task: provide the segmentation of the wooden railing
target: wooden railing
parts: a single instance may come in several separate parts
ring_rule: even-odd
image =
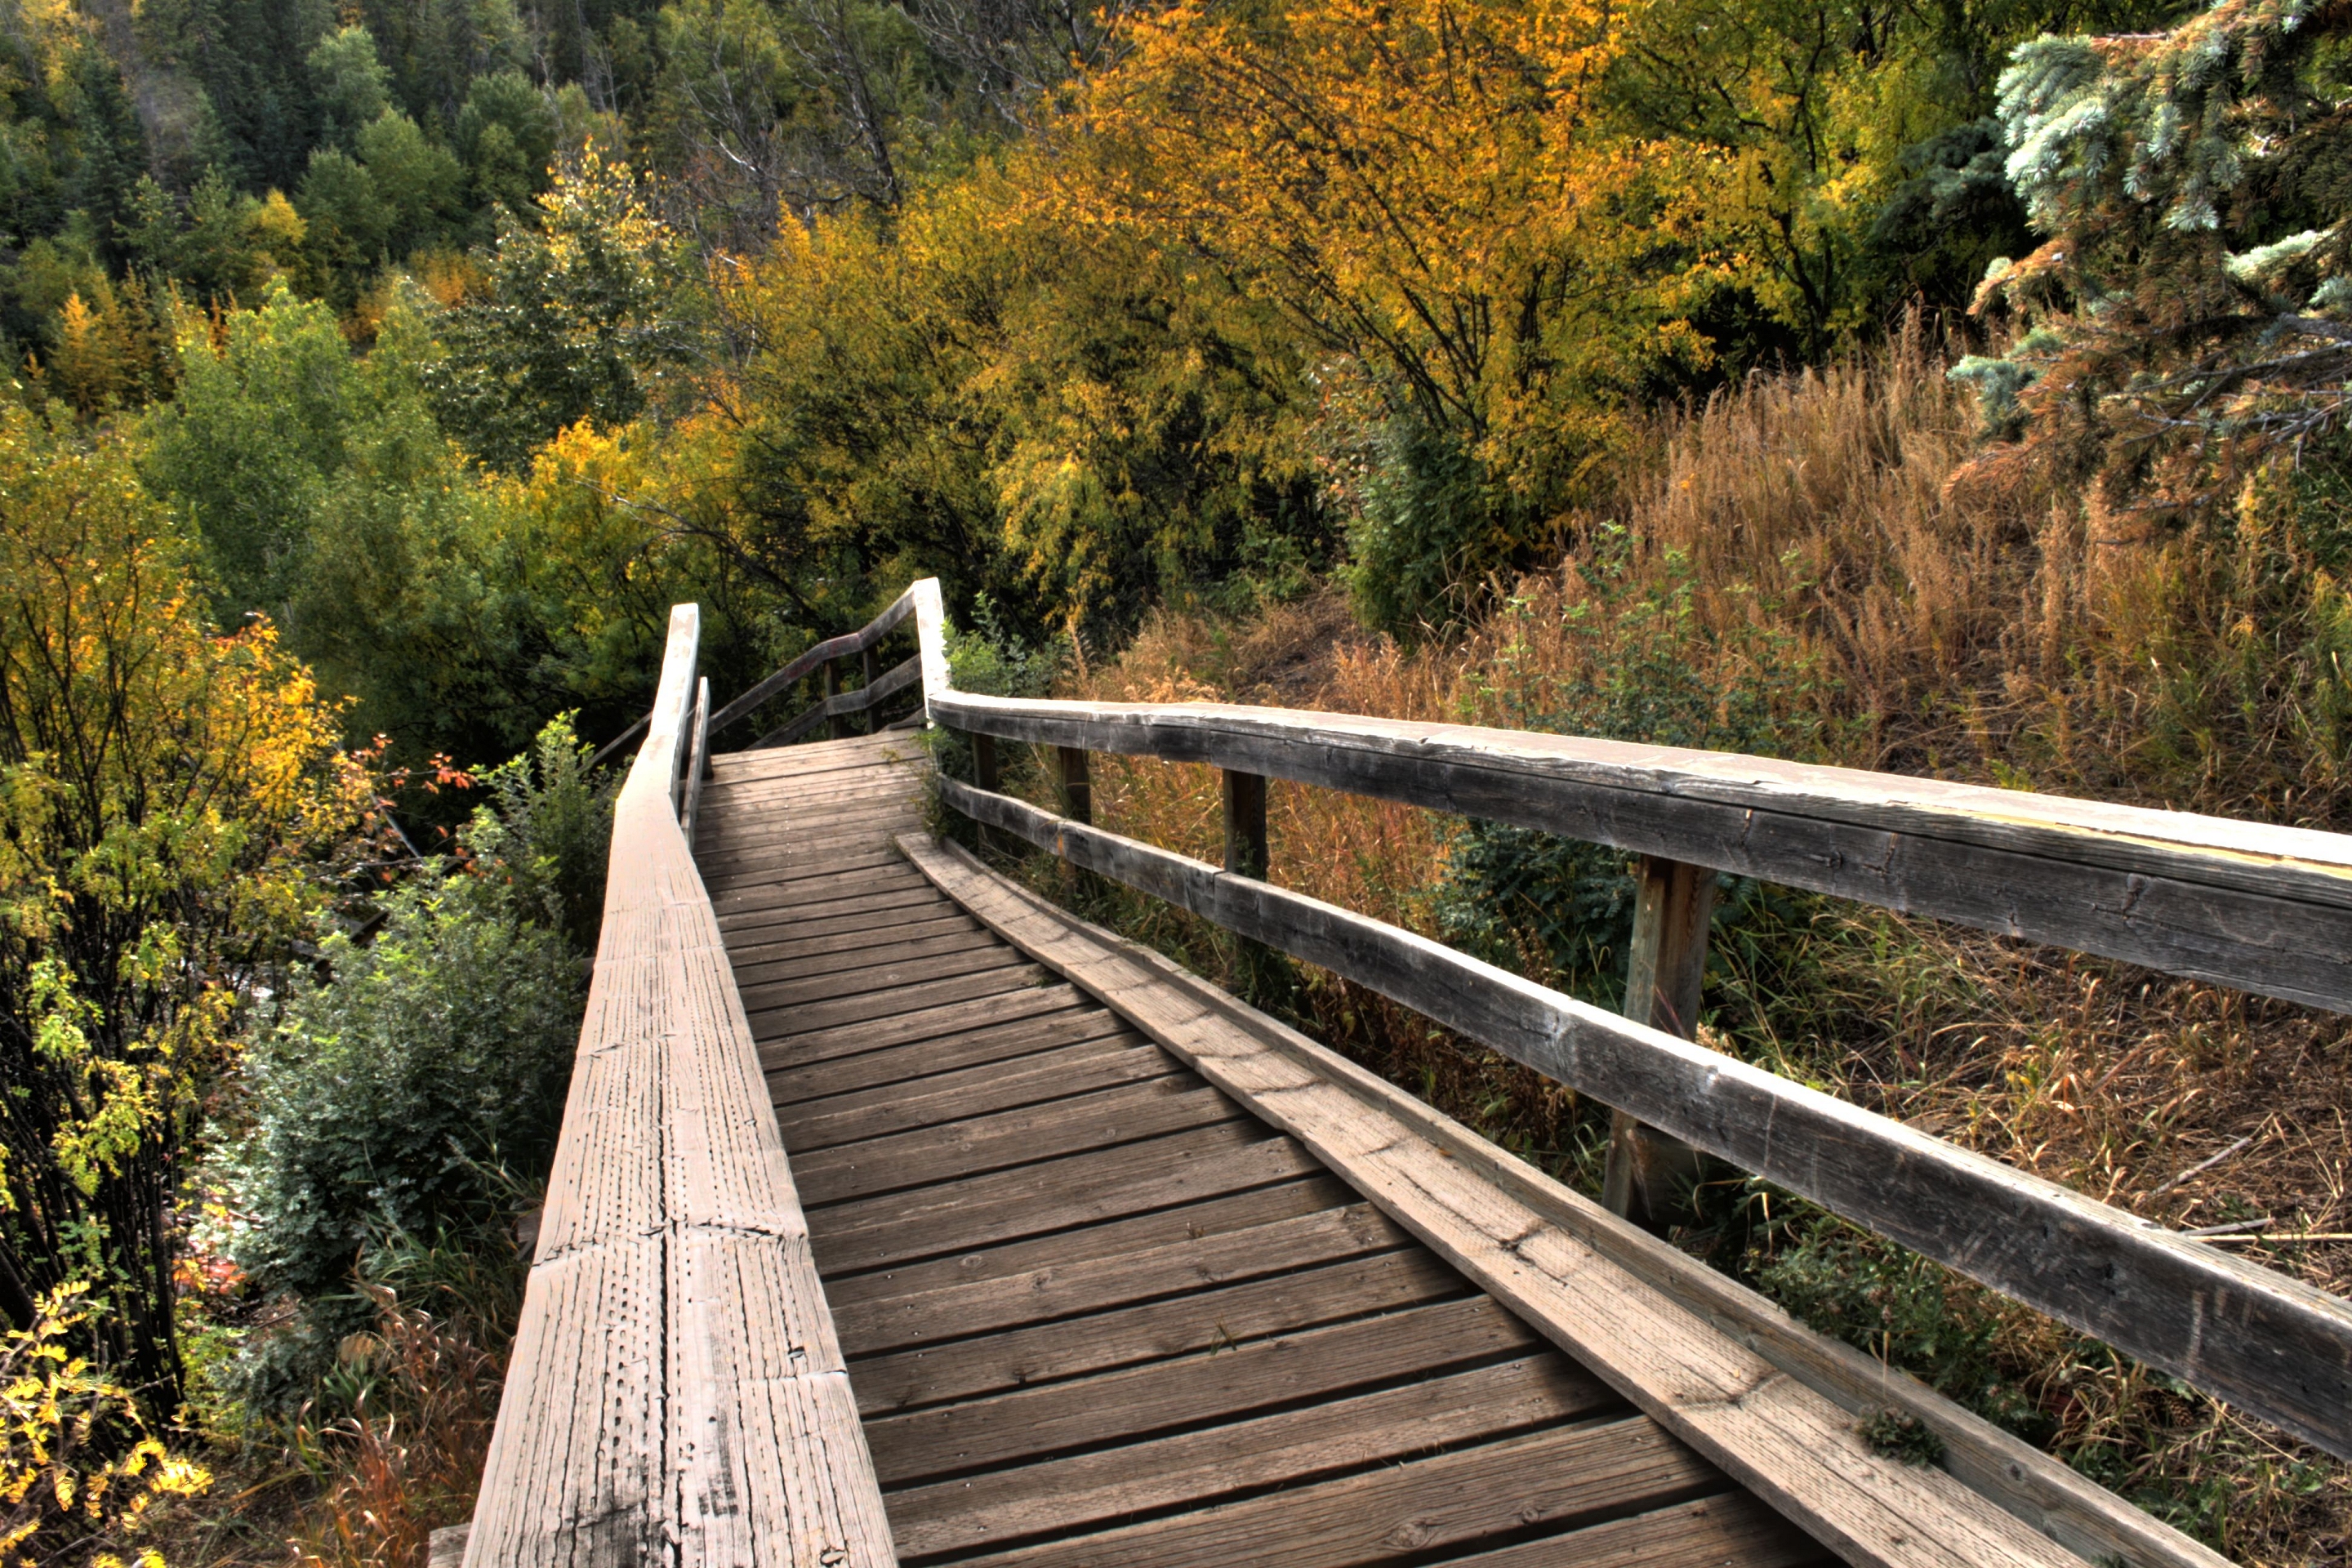
[[[695,678],[699,618],[691,604],[674,610],[657,696],[615,809],[602,937],[533,1263],[465,1561],[469,1566],[758,1563],[876,1568],[894,1561],[887,1524],[762,1075],[714,916],[679,819],[699,795],[709,684]]]
[[[887,638],[916,612],[918,595],[911,588],[862,629],[812,647],[709,717],[709,732],[721,732],[814,673],[821,676],[822,700],[743,749],[756,749],[793,743],[824,723],[830,739],[852,734],[850,720],[862,713],[866,733],[880,726],[882,704],[920,681],[923,666],[919,652],[885,671],[879,668],[877,652]],[[841,690],[840,664],[854,655],[861,661],[862,685],[854,690]]]
[[[2352,1308],[2344,1300],[2063,1187],[1693,1043],[1716,874],[1736,873],[1947,920],[2336,1011],[2352,1012],[2352,840],[2336,835],[1748,757],[1517,731],[1210,703],[1110,704],[994,698],[950,689],[937,584],[926,579],[861,634],[821,647],[720,712],[722,720],[801,675],[828,648],[864,649],[910,613],[917,617],[927,718],[972,737],[979,785],[942,779],[944,802],[971,819],[1391,998],[1618,1111],[1606,1197],[1621,1214],[1659,1205],[1675,1170],[1699,1150],[1794,1192],[2341,1457],[2352,1458]],[[1615,1016],[1399,929],[1268,883],[1264,799],[1265,780],[1281,779],[1532,828],[1619,848],[1638,858],[1640,887],[1627,1017]],[[1087,758],[1093,751],[1212,764],[1226,773],[1226,863],[1222,868],[1091,826]],[[1063,814],[1045,811],[995,790],[997,741],[1050,748]]]

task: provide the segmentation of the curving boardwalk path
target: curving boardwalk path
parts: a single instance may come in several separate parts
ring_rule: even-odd
[[[790,1155],[900,1561],[1050,1566],[1479,1564],[1484,1568],[1817,1564],[1834,1559],[1481,1292],[1283,1136],[1087,994],[1030,962],[911,866],[893,841],[921,829],[922,752],[909,736],[884,735],[713,757],[695,845]]]

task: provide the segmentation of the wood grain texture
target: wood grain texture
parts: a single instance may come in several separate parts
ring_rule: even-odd
[[[948,1472],[972,1470],[1117,1442],[1139,1440],[1211,1421],[1328,1399],[1402,1380],[1437,1374],[1536,1348],[1542,1342],[1488,1297],[1455,1298],[1328,1326],[1293,1330],[1217,1351],[1003,1394],[975,1401],[869,1418],[866,1432],[884,1484],[896,1487]]]
[[[967,1560],[994,1568],[1201,1568],[1242,1563],[1278,1563],[1286,1568],[1344,1568],[1473,1542],[1486,1536],[1542,1525],[1569,1526],[1633,1507],[1664,1505],[1727,1489],[1721,1475],[1642,1415],[1618,1421],[1572,1426],[1389,1467],[1195,1512]]]
[[[2352,1011],[2352,840],[2338,835],[1758,758],[1529,732],[1230,705],[1072,703],[989,697],[943,690],[928,693],[932,721],[1013,741],[1202,763],[1558,834],[1991,930],[2337,1011]]]
[[[1611,1015],[1418,936],[1307,897],[1045,813],[1021,802],[942,779],[942,796],[967,814],[1043,845],[1084,868],[1129,884],[1372,989],[1671,1135],[1772,1181],[2338,1454],[2352,1455],[2352,1306],[2284,1275],[2155,1226],[2088,1197],[1654,1028]]]
[[[1126,1516],[1194,1506],[1270,1486],[1310,1483],[1339,1472],[1407,1460],[1452,1445],[1509,1436],[1624,1406],[1605,1386],[1559,1357],[1548,1355],[1497,1363],[1202,1430],[893,1493],[887,1501],[898,1547],[909,1558],[986,1545],[993,1542],[1117,1523]]]
[[[1389,1086],[1151,954],[1075,919],[982,869],[960,850],[908,838],[909,856],[976,914],[1048,966],[1074,977],[1214,1083],[1308,1146],[1327,1165],[1633,1401],[1852,1563],[2073,1563],[2110,1554],[2136,1563],[2217,1565],[2213,1555],[1933,1394],[1868,1363],[1850,1406],[1822,1392],[1855,1364],[1729,1281],[1688,1282],[1706,1270]],[[1854,1414],[1892,1405],[1923,1415],[1946,1439],[1960,1476],[1891,1464],[1872,1455],[1855,1436]],[[1687,1279],[1680,1292],[1660,1288],[1660,1277]]]
[[[616,805],[604,931],[532,1268],[465,1561],[469,1564],[772,1563],[811,1567],[894,1563],[890,1536],[806,1227],[718,929],[671,802],[698,632],[693,606],[678,607],[647,736]]]

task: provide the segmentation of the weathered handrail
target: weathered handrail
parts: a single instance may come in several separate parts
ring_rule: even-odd
[[[858,631],[816,644],[719,710],[709,721],[711,733],[718,733],[751,713],[797,681],[820,669],[830,670],[836,660],[853,654],[867,655],[916,610],[916,597],[911,588]],[[900,689],[895,685],[887,691],[877,691],[869,667],[866,702],[835,708],[832,705],[841,699],[831,696],[780,730],[755,742],[754,748],[787,743],[821,718],[859,711]]]
[[[539,1237],[466,1558],[468,1568],[764,1563],[882,1568],[895,1561],[877,1482],[773,1114],[713,911],[677,817],[680,763],[707,704],[695,701],[698,612],[677,606],[647,733],[616,802],[602,936]]]
[[[1087,750],[1195,762],[1500,821],[1959,921],[2336,1010],[2352,1011],[2352,841],[2339,836],[1759,759],[1519,732],[1227,705],[1069,703],[981,696],[950,689],[935,584],[917,605],[928,719],[975,735],[1055,747],[1081,782]],[[972,818],[1377,990],[1548,1076],[1758,1173],[2337,1454],[2352,1458],[2352,1305],[2291,1279],[1635,1020],[1610,1015],[1401,930],[950,780],[943,797]]]

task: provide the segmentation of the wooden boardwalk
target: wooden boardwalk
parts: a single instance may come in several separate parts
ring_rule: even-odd
[[[908,864],[893,839],[921,828],[922,752],[910,735],[883,735],[712,757],[694,843],[778,1116],[900,1560],[908,1563],[1406,1565],[1807,1564],[1834,1559],[1503,1309],[1283,1136],[1086,994],[1030,962]]]

